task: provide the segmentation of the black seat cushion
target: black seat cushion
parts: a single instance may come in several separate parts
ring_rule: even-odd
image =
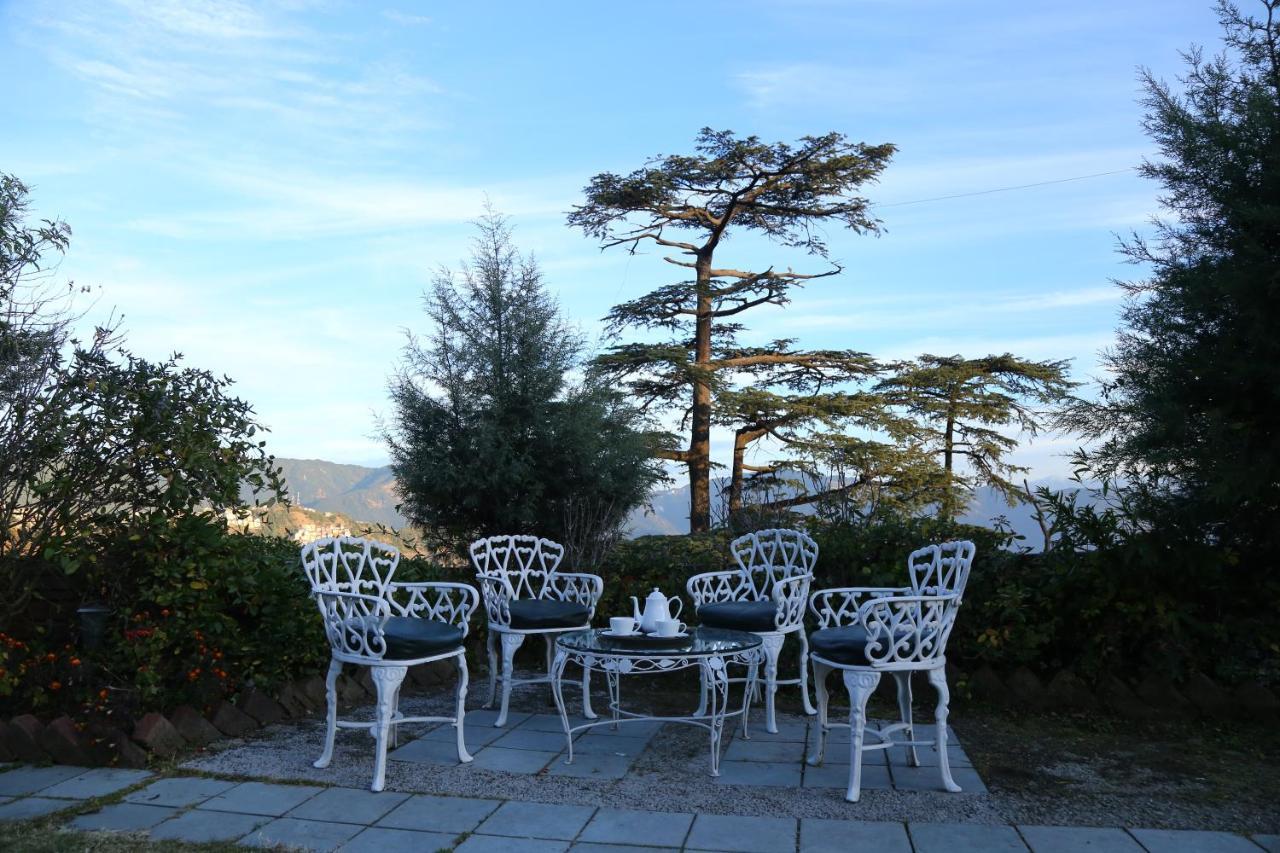
[[[701,624],[710,627],[748,631],[762,631],[767,632],[776,630],[777,604],[771,600],[745,601],[723,602],[705,604],[697,608],[697,614]]]
[[[588,624],[590,617],[590,609],[585,605],[569,601],[530,599],[521,599],[509,601],[510,627],[527,630],[582,627]]]
[[[407,660],[426,657],[462,648],[463,633],[460,628],[444,622],[421,618],[405,617],[391,617],[383,628],[386,645],[385,660]]]
[[[871,664],[866,652],[869,635],[864,626],[846,626],[819,630],[810,634],[809,640],[812,653],[834,663],[856,666],[866,666]],[[898,631],[899,637],[905,637],[912,633],[909,628]],[[888,649],[875,648],[877,655],[887,656]],[[914,654],[914,648],[904,650],[904,654]]]

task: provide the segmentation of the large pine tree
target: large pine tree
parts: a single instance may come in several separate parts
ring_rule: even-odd
[[[1124,285],[1129,295],[1117,344],[1105,360],[1112,373],[1098,401],[1076,403],[1065,422],[1095,442],[1079,455],[1081,464],[1104,478],[1119,478],[1144,497],[1152,519],[1176,518],[1181,525],[1194,525],[1204,539],[1260,558],[1273,567],[1280,544],[1280,213],[1280,0],[1264,0],[1262,19],[1247,17],[1229,2],[1218,5],[1226,50],[1210,59],[1197,48],[1188,52],[1180,92],[1146,72],[1145,127],[1162,155],[1143,164],[1142,174],[1162,184],[1165,215],[1150,238],[1133,237],[1122,246],[1129,259],[1151,270],[1147,278]]]

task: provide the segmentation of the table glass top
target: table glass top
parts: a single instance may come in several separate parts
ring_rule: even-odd
[[[688,636],[683,638],[661,639],[650,636],[641,636],[634,638],[617,638],[604,635],[600,629],[592,629],[564,634],[557,639],[557,645],[573,652],[596,652],[620,655],[649,656],[660,656],[676,654],[686,656],[707,656],[719,654],[732,654],[760,646],[762,642],[759,636],[748,632],[699,626],[689,629]]]

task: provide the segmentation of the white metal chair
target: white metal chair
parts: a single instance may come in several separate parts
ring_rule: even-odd
[[[819,548],[811,537],[797,530],[766,529],[739,537],[731,543],[730,550],[739,568],[695,575],[687,581],[687,590],[694,602],[700,623],[712,627],[750,631],[761,637],[766,658],[765,683],[766,725],[770,733],[777,733],[774,705],[778,685],[800,684],[804,709],[807,714],[816,713],[808,695],[808,643],[803,624],[804,612]],[[797,633],[801,644],[799,678],[780,681],[777,677],[778,661],[786,634]],[[698,713],[705,711],[706,685]]]
[[[322,769],[331,763],[337,728],[364,728],[376,739],[376,752],[372,791],[384,789],[388,739],[395,743],[397,727],[406,723],[447,722],[455,726],[458,758],[462,764],[472,760],[464,745],[464,723],[468,673],[463,643],[470,615],[480,603],[478,593],[470,585],[444,582],[396,583],[391,580],[401,557],[393,546],[353,537],[319,539],[301,548],[301,560],[322,616],[332,655],[326,682],[327,720],[324,749],[314,766]],[[398,711],[400,688],[410,666],[453,657],[459,670],[454,717],[406,717]],[[369,667],[377,695],[373,721],[338,720],[336,684],[344,663]]]
[[[496,695],[499,642],[501,646],[501,707],[494,725],[500,727],[506,724],[511,690],[515,684],[550,683],[556,634],[589,628],[595,609],[603,590],[603,579],[594,574],[561,572],[557,570],[564,554],[564,547],[550,540],[533,536],[503,535],[477,540],[469,548],[485,604],[488,626],[489,696],[485,707],[493,707]],[[513,679],[513,661],[515,653],[529,635],[542,635],[546,644],[547,674],[544,678]],[[583,671],[583,713],[587,719],[596,719],[590,704],[589,667]]]
[[[810,637],[819,726],[816,748],[807,761],[814,766],[823,762],[827,732],[837,725],[851,727],[850,775],[846,799],[855,803],[860,797],[862,751],[906,746],[909,765],[919,766],[916,746],[932,746],[937,752],[943,788],[954,793],[962,790],[952,778],[947,749],[947,724],[949,693],[945,673],[945,650],[964,592],[976,547],[968,541],[930,545],[913,552],[908,559],[912,586],[900,588],[847,587],[818,590],[809,603],[820,627]],[[923,670],[939,696],[935,712],[935,740],[915,741],[912,719],[911,673]],[[877,729],[866,729],[866,703],[886,671],[896,678],[900,721]],[[841,670],[850,699],[850,724],[831,724],[828,719],[827,677],[833,669]],[[893,741],[892,734],[905,730],[906,740]],[[876,739],[874,743],[863,743],[868,734]]]

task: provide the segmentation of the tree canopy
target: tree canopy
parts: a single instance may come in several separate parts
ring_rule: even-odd
[[[1062,424],[1092,441],[1076,457],[1081,468],[1105,479],[1118,479],[1143,496],[1150,518],[1170,517],[1198,527],[1201,535],[1230,548],[1262,555],[1270,565],[1280,544],[1280,341],[1274,329],[1280,313],[1280,1],[1263,0],[1264,18],[1249,18],[1228,2],[1217,6],[1226,49],[1210,59],[1197,47],[1184,54],[1186,68],[1179,91],[1145,71],[1144,126],[1161,153],[1141,166],[1142,175],[1161,183],[1164,214],[1151,237],[1132,236],[1120,247],[1130,260],[1150,271],[1144,279],[1123,283],[1127,299],[1117,343],[1104,357],[1111,376],[1103,381],[1099,400],[1076,400]]]
[[[612,381],[623,381],[648,409],[682,411],[682,424],[690,432],[683,448],[674,439],[659,451],[664,458],[682,463],[688,468],[691,495],[690,528],[697,532],[710,526],[710,435],[717,394],[731,387],[732,376],[755,377],[777,370],[807,370],[838,359],[857,360],[854,354],[813,353],[794,349],[790,340],[763,347],[745,347],[738,344],[739,316],[761,305],[787,305],[791,288],[839,273],[838,263],[811,274],[772,266],[760,271],[715,265],[715,253],[732,232],[757,233],[778,244],[826,259],[829,254],[819,226],[834,223],[859,233],[876,233],[879,227],[859,189],[877,178],[894,152],[893,145],[853,143],[840,133],[803,137],[798,144],[761,142],[760,138],[704,128],[695,141],[696,154],[658,157],[630,174],[601,173],[584,189],[585,201],[570,213],[567,221],[608,247],[625,246],[633,253],[646,244],[673,251],[663,259],[691,276],[614,307],[605,319],[615,337],[629,329],[667,331],[670,338],[659,342],[618,342],[594,361],[597,372]]]
[[[586,559],[619,530],[631,509],[642,503],[661,474],[637,411],[604,385],[572,385],[568,379],[582,352],[582,338],[565,322],[554,299],[547,293],[537,262],[515,249],[506,219],[492,212],[479,220],[471,255],[458,274],[442,267],[424,301],[432,331],[426,339],[411,335],[404,349],[404,362],[389,384],[395,416],[384,428],[407,517],[454,549],[481,535],[527,533],[550,537],[570,545],[573,559]]]

